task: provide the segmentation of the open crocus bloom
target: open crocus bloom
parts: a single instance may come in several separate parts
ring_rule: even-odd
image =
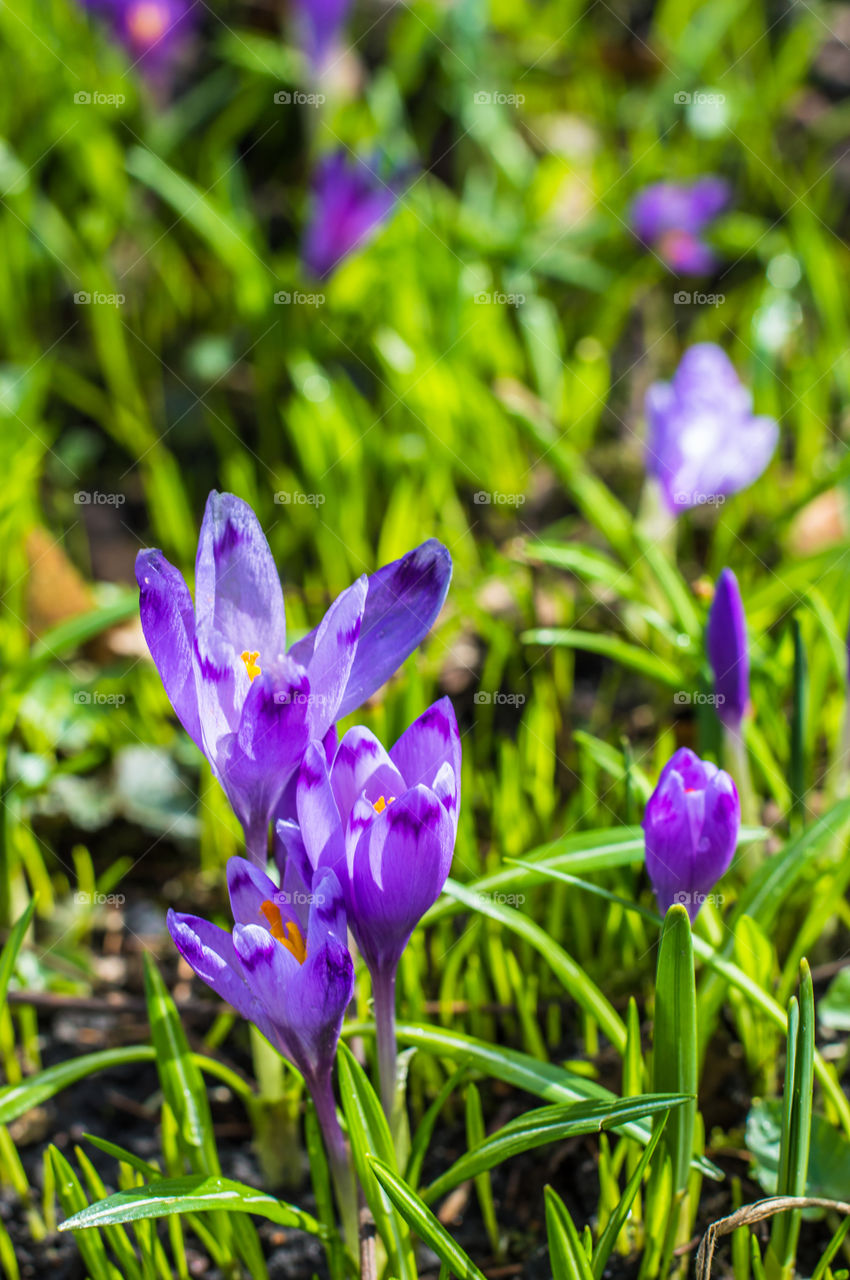
[[[671,382],[656,382],[647,389],[646,401],[649,432],[647,447],[647,468],[659,481],[666,504],[673,514],[697,505],[711,504],[750,485],[763,472],[775,450],[778,439],[778,423],[772,418],[752,414],[752,394],[741,382],[729,358],[719,346],[702,342],[687,349]]]
[[[312,743],[305,756],[297,784],[297,807],[303,851],[311,868],[332,867],[342,884],[352,932],[372,974],[392,974],[416,924],[441,893],[451,865],[459,814],[461,749],[459,732],[451,702],[446,697],[429,708],[387,752],[370,730],[357,726],[343,736],[330,767],[320,743]],[[297,862],[300,836],[294,824],[281,823],[276,830]]]
[[[736,577],[730,569],[724,568],[718,580],[709,614],[706,632],[706,649],[713,673],[717,715],[723,725],[734,732],[739,732],[749,701],[749,662],[745,613]]]
[[[259,1030],[304,1076],[311,1090],[325,1086],[331,1072],[344,1013],[353,993],[353,964],[348,950],[343,896],[335,873],[327,869],[318,870],[307,887],[291,869],[283,890],[244,858],[230,858],[227,871],[230,900],[235,923],[232,933],[195,916],[168,911],[168,928],[180,954],[203,981]]]
[[[268,544],[252,509],[236,496],[212,492],[207,503],[197,551],[194,607],[184,578],[158,550],[140,551],[136,564],[142,626],[152,656],[178,718],[211,765],[244,829],[249,856],[260,866],[267,858],[268,828],[311,740],[329,738],[336,719],[348,714],[383,684],[426,635],[444,600],[451,572],[451,559],[443,546],[432,539],[369,577],[363,575],[334,601],[319,626],[287,651],[283,591]]]
[[[730,198],[730,188],[724,179],[709,174],[690,183],[662,181],[644,188],[634,200],[629,215],[631,226],[636,237],[656,252],[674,273],[685,275],[705,275],[715,267],[715,254],[699,236],[726,206]]]
[[[740,806],[737,790],[731,777],[712,764],[702,760],[687,748],[681,748],[673,755],[662,771],[658,783],[647,804],[644,821],[646,867],[662,914],[674,903],[684,904],[693,923],[705,898],[728,868],[736,846],[740,824]]]

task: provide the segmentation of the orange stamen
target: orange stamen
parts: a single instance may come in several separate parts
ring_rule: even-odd
[[[297,922],[292,921],[282,922],[280,908],[269,899],[260,904],[260,911],[266,918],[272,936],[286,948],[295,958],[302,965],[306,959],[306,943]]]
[[[252,682],[257,676],[261,674],[261,669],[258,663],[259,655],[259,651],[253,651],[246,650],[241,653],[241,658],[245,665],[249,677]]]
[[[376,813],[380,814],[384,812],[388,804],[393,803],[396,798],[392,796],[386,797],[380,796],[378,800],[373,804],[373,808]]]

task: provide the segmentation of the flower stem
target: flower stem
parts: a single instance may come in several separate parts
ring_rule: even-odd
[[[382,1103],[392,1133],[395,1134],[396,1090],[396,1058],[397,1054],[395,1024],[395,968],[386,971],[373,973],[373,985],[379,1077]]]
[[[352,1251],[357,1252],[359,1235],[357,1194],[353,1171],[346,1142],[338,1120],[330,1070],[323,1075],[307,1081],[323,1136],[343,1227],[344,1236]]]
[[[742,725],[736,729],[727,727],[725,731],[725,742],[731,773],[739,794],[742,821],[746,824],[757,825],[759,819],[758,804],[754,790]],[[758,844],[750,843],[741,854],[740,863],[748,877],[757,869],[760,861]]]
[[[246,855],[253,865],[265,871],[268,859],[268,824],[255,823],[250,826],[243,827],[245,839]]]

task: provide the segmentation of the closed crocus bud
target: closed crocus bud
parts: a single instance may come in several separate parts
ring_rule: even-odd
[[[647,805],[643,822],[646,865],[660,911],[663,915],[674,902],[684,905],[693,923],[705,898],[729,867],[737,841],[740,824],[740,806],[737,790],[731,777],[712,764],[703,761],[686,747],[676,752],[664,768]]]
[[[715,704],[718,717],[726,728],[736,733],[740,732],[741,723],[747,709],[749,698],[749,665],[745,614],[736,577],[730,569],[725,568],[719,577],[709,614],[706,633],[706,649],[714,677]]]
[[[313,178],[313,195],[311,217],[305,233],[302,254],[305,265],[312,274],[320,278],[327,278],[344,258],[364,245],[393,210],[397,200],[396,180],[385,181],[374,166],[361,159],[348,157],[342,150],[325,157],[319,164]]]
[[[761,475],[774,453],[778,439],[778,425],[773,418],[752,414],[752,394],[741,382],[730,359],[720,347],[712,343],[700,343],[687,349],[671,382],[652,383],[645,398],[648,424],[647,469],[659,482],[666,505],[673,514],[701,505],[719,505],[725,497],[747,487]]]
[[[82,0],[84,7],[99,14],[109,22],[115,35],[125,47],[133,60],[140,63],[147,73],[156,76],[166,70],[182,53],[197,24],[199,6],[194,6],[190,0]]]

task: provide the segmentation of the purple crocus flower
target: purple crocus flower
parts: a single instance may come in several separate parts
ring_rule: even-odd
[[[235,856],[228,861],[227,879],[234,926],[231,932],[196,916],[169,911],[166,923],[176,947],[195,973],[244,1018],[255,1025],[276,1049],[301,1072],[310,1091],[325,1138],[343,1212],[350,1211],[355,1203],[347,1152],[336,1114],[332,1085],[332,1071],[344,1014],[354,991],[354,967],[348,948],[343,894],[334,872],[323,867],[304,884],[294,867],[288,868],[283,890],[249,861]]]
[[[699,236],[727,205],[731,194],[728,183],[720,177],[708,175],[689,183],[662,181],[644,188],[633,201],[629,214],[630,224],[636,237],[660,256],[672,272],[681,275],[705,275],[713,269],[716,259],[710,247]]]
[[[725,727],[734,733],[740,733],[741,723],[747,709],[749,698],[749,663],[745,614],[736,576],[730,569],[724,568],[718,580],[708,618],[706,633],[706,649],[713,673],[717,715]]]
[[[181,52],[196,18],[195,0],[83,0],[85,7],[99,14],[109,22],[116,36],[126,48],[132,58],[154,73],[164,70]]]
[[[139,552],[136,565],[142,624],[148,646],[178,719],[210,763],[244,829],[248,854],[257,865],[265,865],[271,817],[287,813],[287,784],[294,779],[309,742],[332,739],[335,720],[350,713],[383,684],[426,635],[445,598],[451,571],[451,560],[445,547],[432,539],[369,577],[363,575],[336,599],[317,628],[286,651],[284,603],[280,580],[264,534],[251,508],[237,497],[213,491],[208,499],[197,550],[194,609],[186,582],[158,549]]]
[[[432,705],[398,740],[388,753],[370,730],[359,726],[345,733],[329,767],[322,745],[314,741],[305,755],[297,785],[298,828],[292,823],[278,823],[277,834],[293,859],[309,863],[309,869],[333,868],[343,888],[351,931],[373,979],[382,1092],[388,1114],[392,1113],[395,1075],[394,994],[396,966],[417,923],[442,892],[451,864],[459,816],[461,749],[457,722],[450,700],[445,698]]]
[[[301,43],[316,73],[321,73],[326,67],[332,55],[338,47],[340,36],[350,8],[351,0],[295,0],[295,17]]]
[[[312,213],[305,234],[302,253],[304,262],[311,273],[321,278],[327,277],[344,258],[363,245],[389,215],[397,200],[397,192],[393,184],[383,180],[372,166],[363,160],[348,156],[341,150],[321,159],[314,176]]]
[[[737,790],[731,777],[712,764],[702,760],[686,747],[675,752],[662,771],[658,783],[647,804],[644,820],[646,868],[662,915],[676,902],[685,905],[692,924],[705,898],[729,866],[736,846],[740,822],[740,806]]]
[[[659,480],[666,504],[673,514],[698,505],[721,503],[724,497],[745,488],[761,475],[777,447],[779,424],[770,417],[752,415],[752,394],[740,381],[730,359],[720,347],[712,343],[700,343],[687,349],[671,382],[656,382],[650,386],[645,399],[648,422],[647,468]]]

